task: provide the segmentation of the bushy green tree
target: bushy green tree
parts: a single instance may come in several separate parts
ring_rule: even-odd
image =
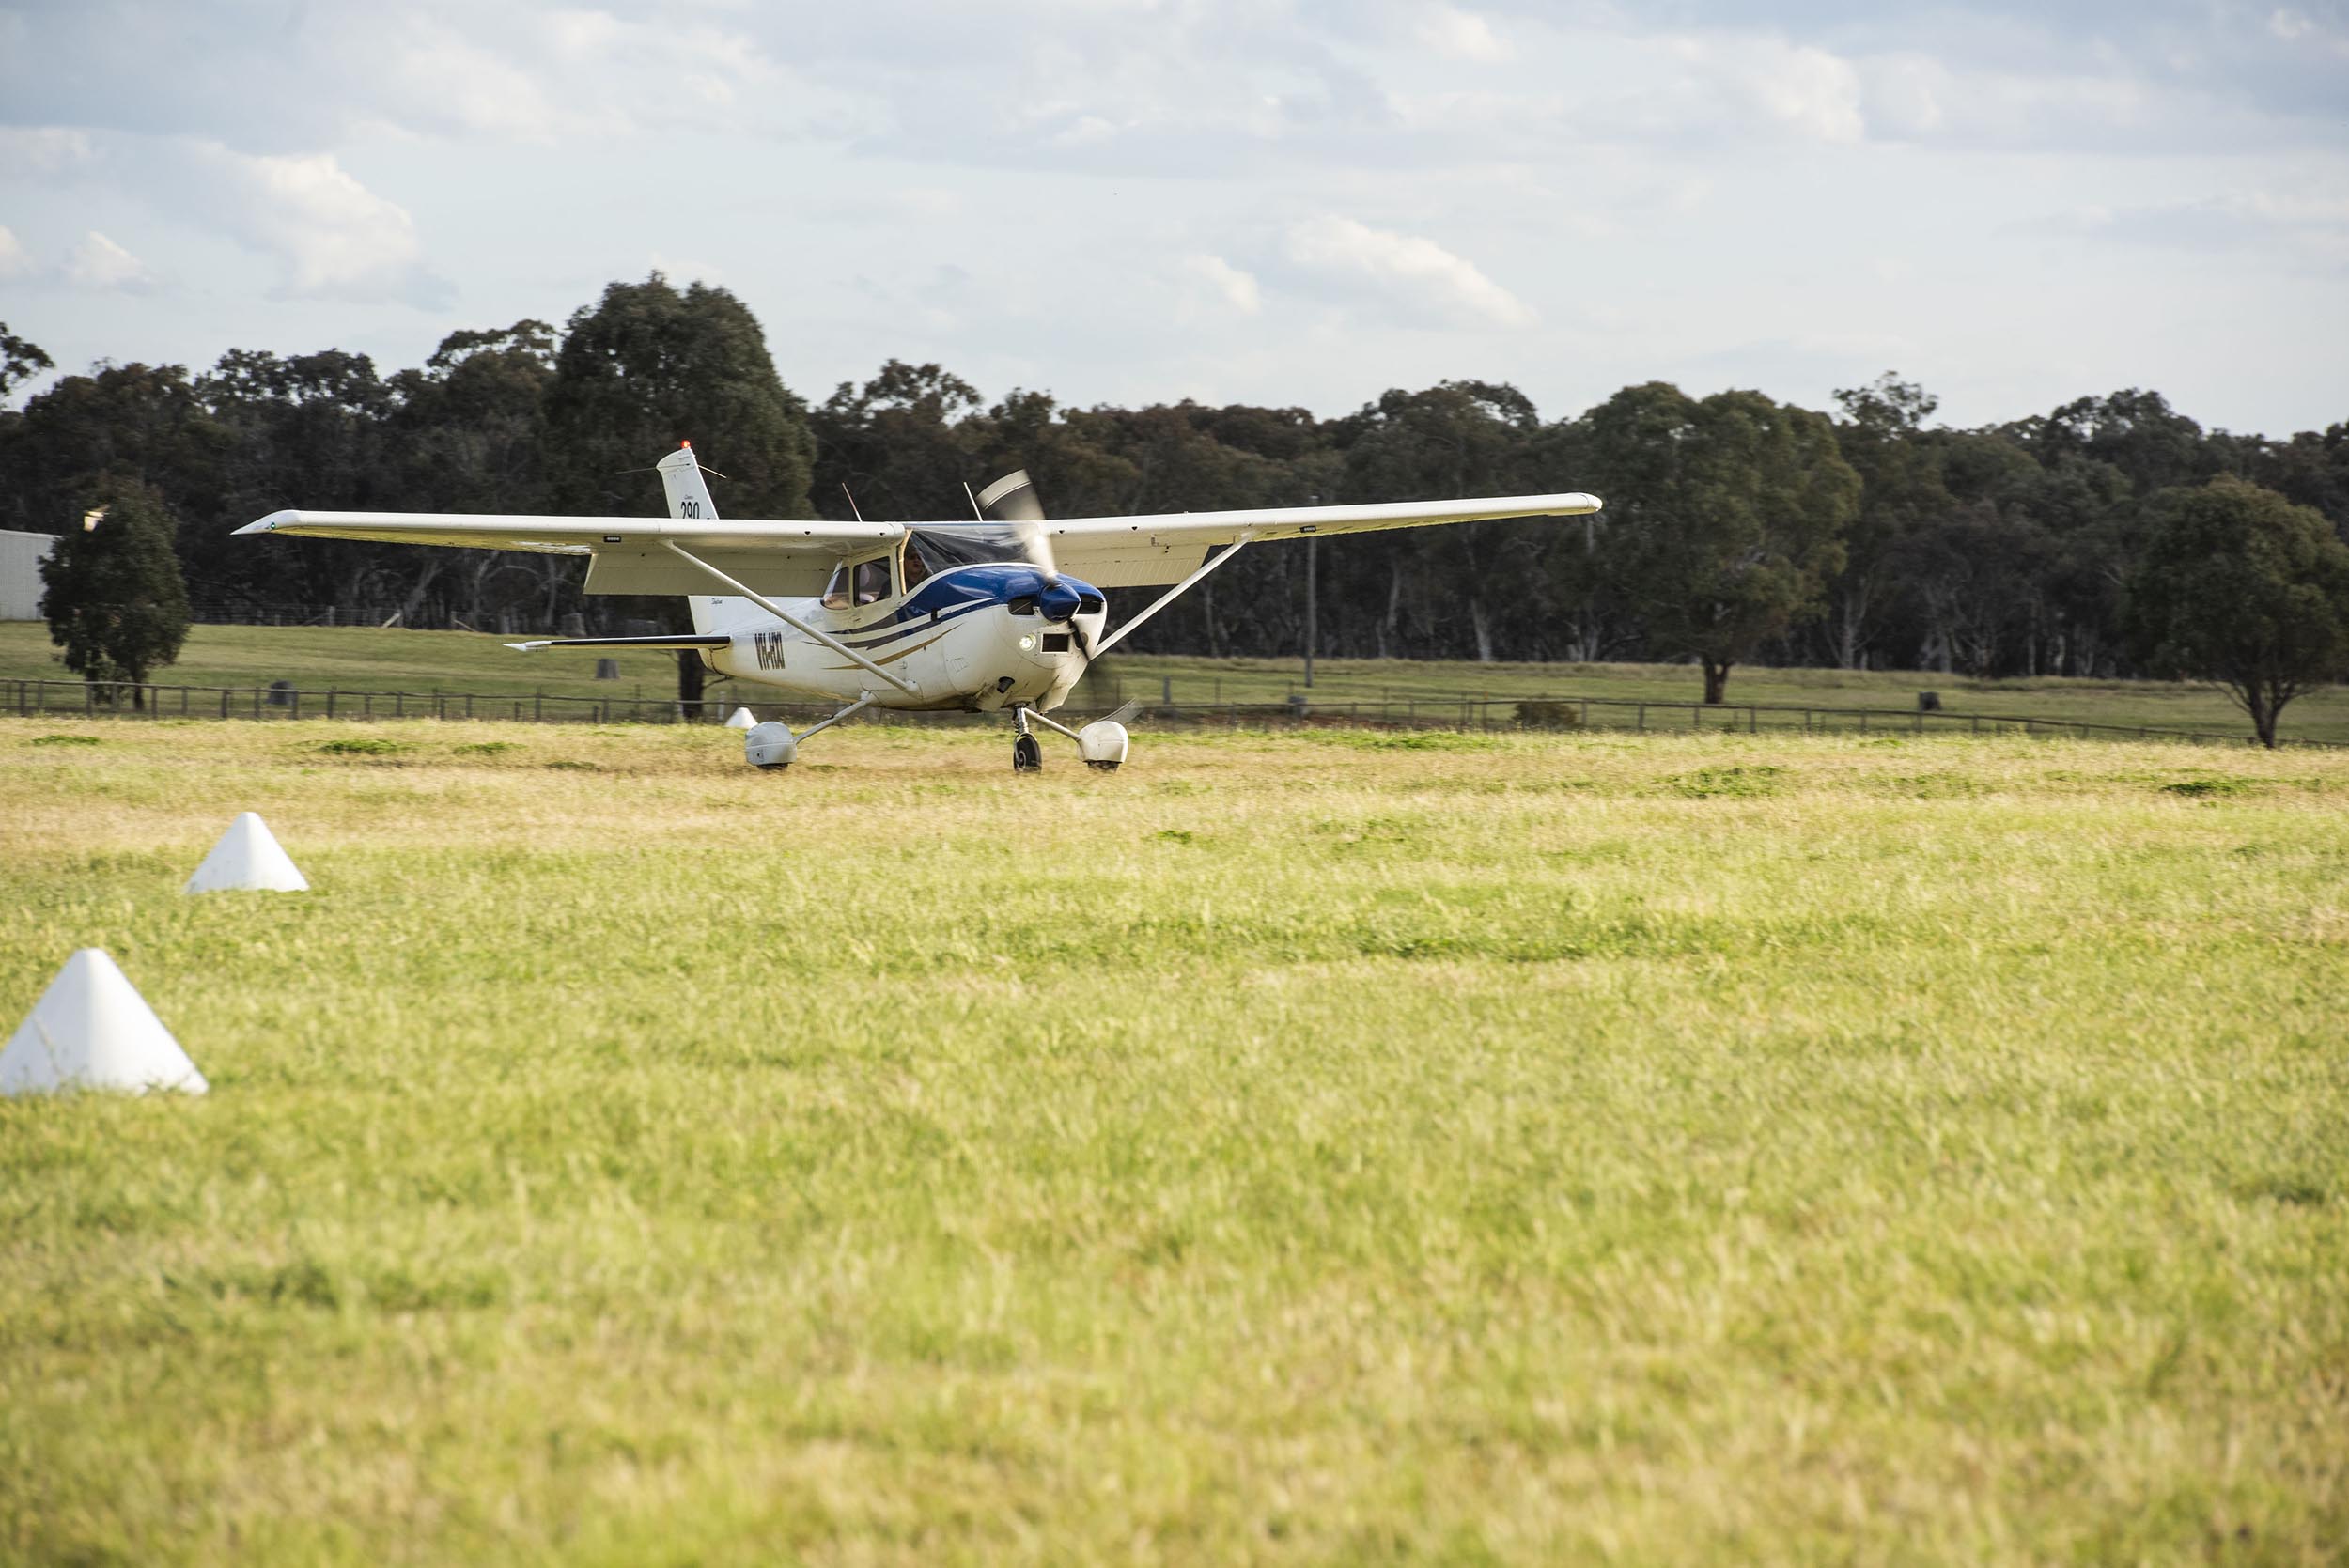
[[[173,545],[174,525],[160,492],[138,480],[101,480],[87,498],[95,525],[68,531],[42,564],[42,612],[68,667],[90,682],[145,682],[153,668],[175,660],[191,624],[189,601]],[[134,705],[144,707],[144,691],[133,686]]]
[[[814,451],[804,403],[778,377],[757,320],[732,292],[695,282],[680,292],[657,272],[641,284],[610,284],[596,305],[583,307],[570,318],[547,396],[546,413],[554,459],[554,502],[563,511],[583,515],[641,513],[661,491],[649,466],[688,439],[726,479],[716,489],[721,513],[738,519],[806,517]]]
[[[1665,382],[1625,389],[1591,413],[1584,456],[1611,519],[1635,533],[1627,566],[1655,652],[1693,655],[1703,666],[1705,703],[1720,703],[1731,669],[1821,607],[1826,582],[1844,563],[1843,537],[1859,508],[1860,479],[1840,455],[1833,427],[1823,414],[1777,404],[1758,393],[1733,390],[1696,401]]]
[[[545,406],[552,465],[552,494],[558,510],[578,515],[641,514],[660,492],[649,468],[686,440],[725,476],[714,493],[721,515],[739,520],[807,517],[815,451],[804,403],[782,383],[755,318],[732,292],[695,282],[680,292],[657,271],[641,284],[612,283],[596,304],[576,311],[568,325]],[[697,712],[704,673],[699,658],[689,653],[678,660],[679,699]]]
[[[2126,589],[2123,620],[2138,657],[2156,674],[2217,681],[2249,717],[2261,744],[2275,746],[2278,715],[2294,697],[2349,674],[2349,551],[2321,514],[2243,480],[2225,476],[2195,489],[2168,490],[2156,499],[2155,526]]]

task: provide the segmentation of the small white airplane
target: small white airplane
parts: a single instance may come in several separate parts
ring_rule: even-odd
[[[844,706],[803,732],[771,720],[745,732],[746,760],[763,769],[787,768],[807,737],[864,709],[1012,711],[1016,771],[1039,768],[1042,753],[1030,722],[1069,737],[1091,767],[1114,769],[1127,758],[1129,737],[1114,717],[1073,731],[1049,718],[1096,660],[1247,545],[1257,541],[1510,518],[1579,515],[1599,510],[1599,499],[1583,493],[1047,520],[1024,472],[1007,475],[972,498],[978,522],[720,520],[690,442],[659,462],[670,511],[666,519],[281,510],[235,531],[241,535],[283,535],[587,555],[587,594],[686,594],[693,632],[669,636],[551,639],[507,644],[524,652],[552,647],[692,649],[718,673]],[[1164,584],[1170,589],[1112,632],[1102,588]]]

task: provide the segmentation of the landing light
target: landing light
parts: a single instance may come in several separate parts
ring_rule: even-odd
[[[1022,635],[1019,640],[1019,646],[1021,652],[1032,652],[1035,648],[1036,639],[1032,635]]]

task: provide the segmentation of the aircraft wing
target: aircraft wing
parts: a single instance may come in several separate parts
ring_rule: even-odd
[[[590,556],[586,593],[690,596],[708,592],[707,581],[662,547],[672,541],[762,594],[797,597],[818,595],[836,561],[903,536],[902,525],[885,522],[835,522],[812,520],[740,520],[282,510],[235,531],[241,535],[278,535]]]
[[[1579,492],[1546,495],[1059,520],[1040,523],[1059,568],[1101,588],[1178,582],[1202,564],[1209,548],[1236,543],[1448,524],[1486,520],[1581,515],[1600,510],[1599,498]]]
[[[942,535],[1003,533],[1000,524],[620,517],[583,517],[284,510],[236,530],[240,535],[284,535],[590,556],[585,593],[690,596],[708,592],[707,580],[662,547],[671,541],[759,593],[800,598],[819,594],[836,561],[887,546],[913,530]],[[1598,511],[1598,498],[1579,492],[1548,495],[1067,519],[1040,523],[1059,568],[1099,587],[1176,583],[1198,567],[1217,545],[1518,518],[1572,516]]]

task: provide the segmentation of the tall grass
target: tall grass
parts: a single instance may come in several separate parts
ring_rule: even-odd
[[[714,734],[381,724],[381,749],[326,751],[341,727],[0,723],[0,1024],[13,1025],[73,947],[111,950],[212,1081],[209,1097],[0,1102],[0,1558],[83,1561],[824,1561],[1861,1559],[2321,1561],[2349,1537],[2348,768],[2328,757],[2049,742],[1707,737],[1140,736],[1127,770],[1012,776],[998,736],[834,731],[771,777]],[[261,810],[318,891],[182,899],[179,882],[238,809]]]

